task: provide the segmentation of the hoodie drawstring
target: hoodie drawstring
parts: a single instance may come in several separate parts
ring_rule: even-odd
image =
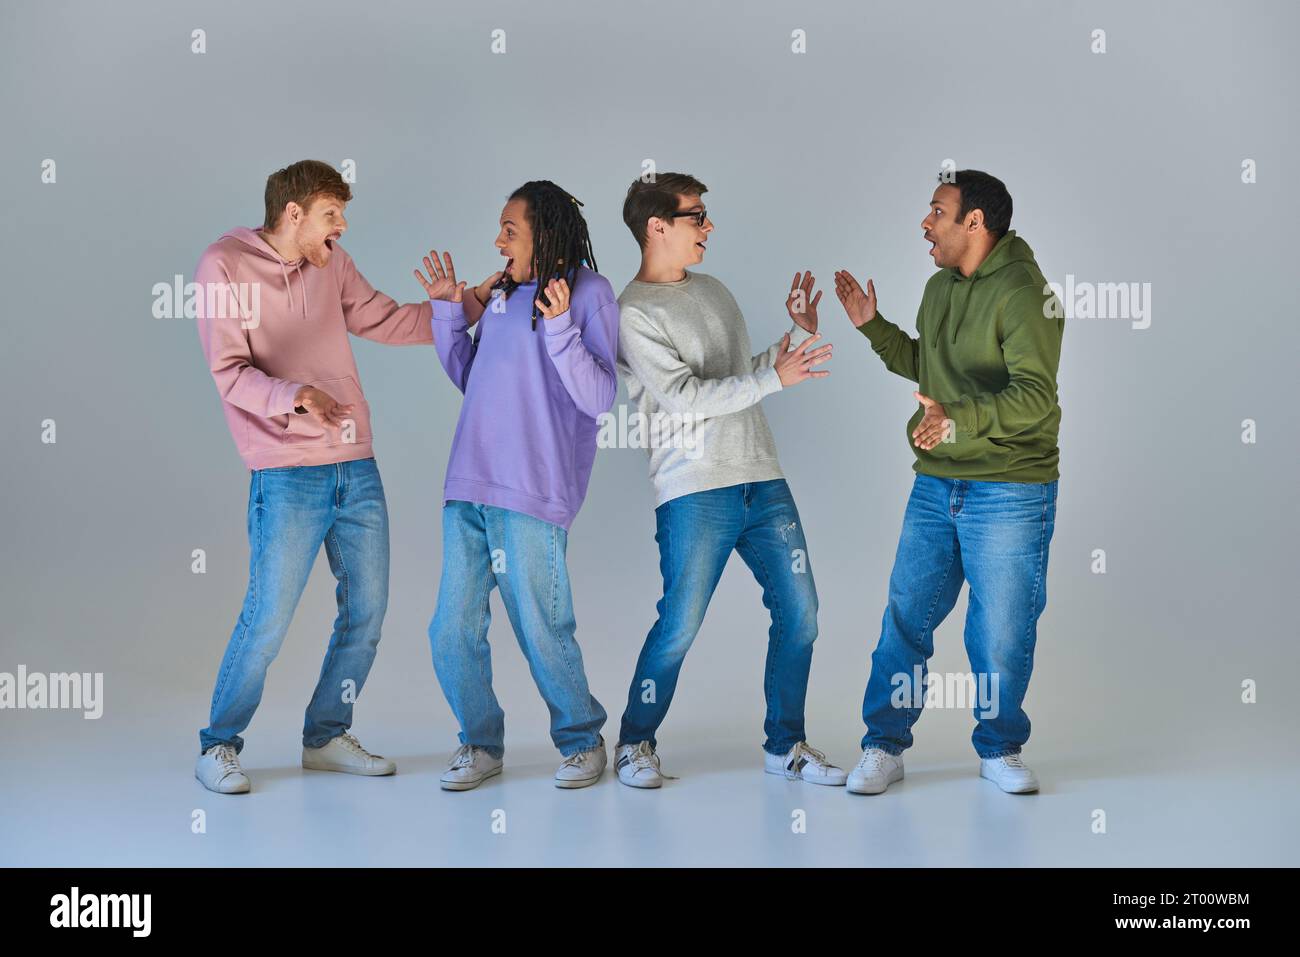
[[[295,263],[295,270],[298,276],[303,293],[302,313],[304,321],[308,318],[307,311],[307,299],[305,281],[301,275],[300,261]],[[290,309],[292,309],[293,303],[291,284],[288,277],[284,262],[278,259],[280,265],[288,296]]]

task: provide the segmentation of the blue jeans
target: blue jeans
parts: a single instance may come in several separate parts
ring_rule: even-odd
[[[1049,547],[1054,528],[1058,482],[1031,483],[955,480],[917,474],[909,500],[889,586],[888,600],[864,698],[863,718],[868,730],[861,743],[897,755],[914,743],[911,728],[921,716],[934,631],[953,608],[964,580],[970,583],[964,640],[977,688],[993,692],[976,704],[973,746],[982,759],[1018,753],[1030,735],[1030,722],[1022,706],[1032,670],[1038,620],[1046,604],[1046,576]]]
[[[209,726],[200,732],[201,750],[226,742],[242,752],[241,732],[247,728],[261,699],[268,669],[277,654],[323,542],[335,578],[338,613],[315,691],[307,707],[303,732],[304,747],[319,747],[351,728],[353,703],[363,687],[376,653],[387,603],[389,567],[388,517],[382,483],[374,458],[323,465],[261,469],[251,473],[247,523],[250,546],[249,583],[243,607],[222,660],[212,700]]]
[[[766,710],[764,750],[783,755],[804,738],[804,706],[814,641],[817,635],[818,599],[801,522],[787,483],[781,479],[701,491],[672,499],[655,509],[663,594],[657,605],[658,617],[646,638],[637,663],[621,724],[619,744],[634,744],[645,740],[657,747],[655,734],[668,712],[685,656],[701,626],[708,605],[732,551],[738,551],[762,588],[764,604],[771,616],[764,680]]]
[[[428,630],[436,675],[460,727],[459,742],[481,747],[498,759],[504,753],[504,713],[492,689],[490,647],[487,638],[490,621],[489,595],[497,587],[532,676],[550,712],[552,741],[564,756],[604,746],[599,732],[608,715],[589,690],[580,650],[574,636],[576,624],[566,563],[567,531],[559,526],[513,510],[461,501],[448,501],[443,508],[443,564],[436,610]]]

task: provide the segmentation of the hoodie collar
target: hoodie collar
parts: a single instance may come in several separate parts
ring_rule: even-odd
[[[1032,251],[1026,242],[1019,238],[1014,230],[1009,230],[998,241],[974,272],[968,277],[962,274],[958,267],[949,267],[945,269],[951,280],[948,287],[948,305],[943,317],[935,325],[932,337],[932,344],[937,347],[941,329],[946,322],[951,326],[951,342],[956,342],[960,326],[965,316],[970,297],[977,281],[987,278],[1012,262],[1027,260],[1033,261]]]
[[[261,230],[244,227],[237,227],[224,234],[223,238],[233,238],[261,257],[279,264],[288,297],[290,310],[294,307],[294,299],[288,272],[288,268],[293,268],[297,276],[302,294],[301,299],[302,317],[304,321],[308,319],[308,309],[306,287],[301,268],[304,261],[302,257],[292,261],[286,261],[265,239]]]

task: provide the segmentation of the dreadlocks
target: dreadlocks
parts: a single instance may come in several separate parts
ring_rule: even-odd
[[[572,288],[578,266],[585,264],[595,272],[597,268],[586,222],[580,210],[581,202],[551,181],[528,181],[512,193],[507,200],[522,199],[526,205],[526,216],[533,232],[532,274],[538,283],[538,297],[549,306],[550,302],[544,287],[553,278],[564,278]],[[506,273],[492,288],[502,290],[507,298],[519,285]],[[532,309],[532,327],[535,331],[540,311],[534,302]]]

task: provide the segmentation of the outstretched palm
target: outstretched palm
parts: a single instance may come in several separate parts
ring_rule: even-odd
[[[422,261],[429,276],[427,280],[418,268],[413,273],[425,290],[430,299],[461,302],[466,283],[462,281],[457,283],[451,256],[449,252],[443,253],[443,261],[439,262],[439,256],[436,250],[432,250]]]
[[[815,279],[811,272],[795,274],[786,303],[787,311],[795,323],[811,334],[816,334],[818,327],[818,318],[817,307],[822,295],[821,291],[812,296]]]

